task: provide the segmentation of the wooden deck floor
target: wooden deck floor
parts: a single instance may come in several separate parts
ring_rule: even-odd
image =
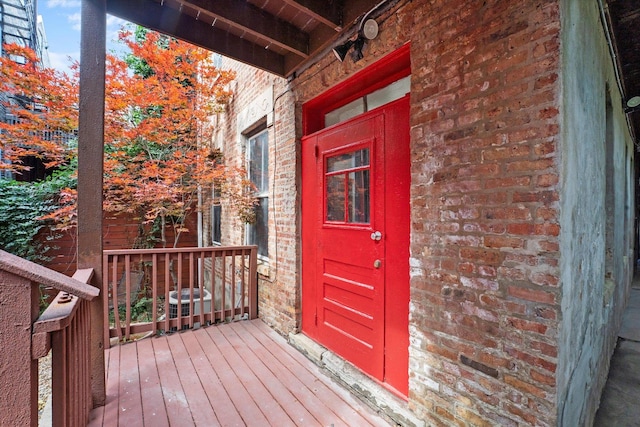
[[[179,426],[390,426],[383,419],[323,374],[319,368],[294,349],[280,336],[259,320],[232,323],[143,340],[109,349],[106,353],[107,405],[92,411],[89,426],[148,426],[152,427]]]

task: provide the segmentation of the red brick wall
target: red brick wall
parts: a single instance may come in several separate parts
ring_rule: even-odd
[[[411,43],[412,80],[411,93],[411,143],[412,163],[411,204],[410,407],[431,425],[553,425],[556,420],[556,383],[558,320],[560,315],[557,145],[558,141],[559,11],[556,1],[433,1],[404,1],[378,19],[381,34],[364,49],[365,58],[354,64],[349,58],[340,64],[330,53],[292,81],[298,102],[307,101],[407,42]]]
[[[231,164],[245,166],[245,152],[246,138],[242,133],[251,128],[252,124],[268,115],[267,126],[269,142],[269,238],[268,259],[259,259],[259,317],[280,332],[286,334],[296,329],[300,323],[299,241],[296,217],[299,195],[297,189],[299,166],[299,160],[295,134],[295,106],[293,95],[287,89],[286,80],[238,62],[224,58],[221,67],[235,70],[237,74],[232,86],[234,94],[224,111],[214,119],[216,129],[211,145],[223,150],[225,161]],[[233,211],[222,203],[222,245],[245,245],[245,224],[240,222]],[[271,98],[272,107],[265,110],[263,100],[256,102],[256,98],[270,89],[272,93]],[[210,241],[209,215],[205,215],[205,242]]]

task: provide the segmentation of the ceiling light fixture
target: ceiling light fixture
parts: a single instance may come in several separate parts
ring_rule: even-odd
[[[640,96],[635,96],[629,99],[628,99],[626,103],[627,107],[632,108],[634,108],[640,106]]]

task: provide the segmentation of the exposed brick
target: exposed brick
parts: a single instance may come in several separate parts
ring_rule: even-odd
[[[512,249],[524,247],[524,240],[517,238],[508,237],[504,236],[498,236],[488,235],[484,237],[484,243],[486,247],[493,248],[512,248]]]
[[[540,290],[525,288],[517,286],[508,286],[508,294],[516,298],[523,299],[528,301],[544,303],[552,304],[556,302],[556,295],[553,293]]]
[[[523,381],[516,377],[511,375],[505,375],[504,378],[505,383],[512,386],[519,391],[523,393],[535,396],[541,398],[546,398],[546,392],[540,388],[527,382]]]

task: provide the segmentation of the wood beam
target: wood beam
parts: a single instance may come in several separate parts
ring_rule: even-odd
[[[96,273],[92,283],[102,291],[106,291],[102,282],[103,239],[102,234],[103,213],[102,208],[103,180],[105,74],[106,64],[106,0],[83,0],[81,4],[81,43],[80,50],[81,60],[79,86],[78,168],[77,233],[78,269],[93,268]],[[94,407],[104,405],[106,397],[105,382],[103,334],[104,328],[103,298],[95,298],[91,303],[91,346],[90,350],[91,364],[91,390]]]
[[[272,15],[244,0],[191,0],[183,2],[184,5],[255,36],[266,40],[268,44],[273,44],[305,58],[308,57],[309,36],[291,24]]]
[[[143,26],[169,35],[223,55],[252,65],[281,76],[284,76],[284,57],[275,52],[228,33],[178,11],[150,0],[106,0],[108,13]]]
[[[343,27],[342,17],[341,14],[342,10],[338,1],[300,0],[281,0],[286,4],[312,17],[337,32],[341,31]]]

